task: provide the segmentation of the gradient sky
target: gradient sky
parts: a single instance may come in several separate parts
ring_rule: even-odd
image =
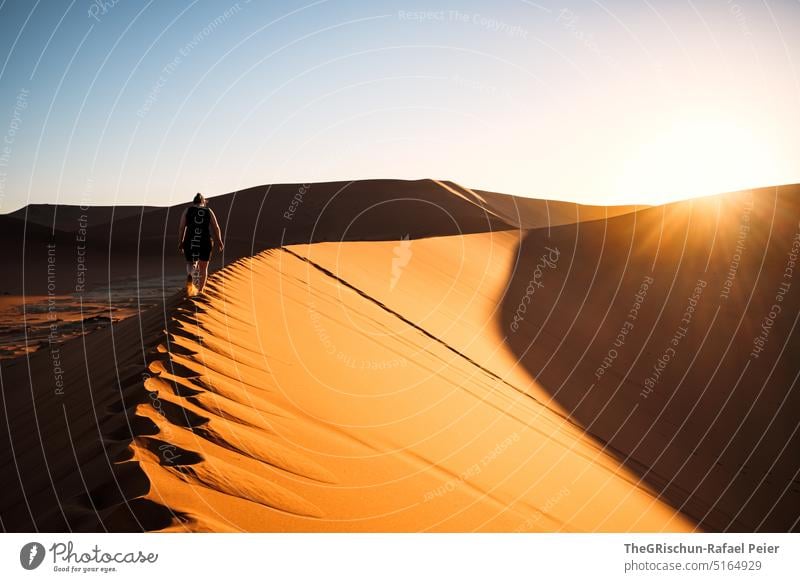
[[[0,212],[9,212],[29,202],[174,204],[201,190],[211,196],[258,184],[386,177],[451,179],[474,188],[592,203],[652,203],[693,195],[800,181],[800,0],[590,1],[374,1],[320,0],[315,2],[78,0],[72,1],[0,0]]]

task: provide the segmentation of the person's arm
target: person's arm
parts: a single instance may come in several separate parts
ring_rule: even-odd
[[[209,211],[211,212],[211,225],[212,235],[215,241],[219,246],[220,251],[224,250],[224,244],[220,226],[215,215],[213,211]]]
[[[178,232],[178,250],[181,251],[183,250],[183,243],[186,226],[186,222],[187,210],[184,210],[181,216]]]

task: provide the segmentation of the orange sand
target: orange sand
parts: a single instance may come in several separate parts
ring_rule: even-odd
[[[332,531],[677,531],[737,529],[787,530],[797,527],[797,398],[791,390],[792,364],[777,354],[765,397],[749,384],[740,396],[759,418],[789,410],[768,428],[742,419],[747,407],[736,404],[706,441],[695,430],[712,419],[700,413],[687,429],[677,427],[693,410],[688,395],[668,404],[658,398],[679,386],[688,359],[668,371],[653,397],[639,403],[642,378],[673,332],[702,264],[715,294],[724,280],[742,209],[740,195],[653,208],[604,220],[605,210],[562,206],[559,220],[530,226],[542,217],[530,203],[514,218],[507,200],[440,182],[435,191],[466,217],[473,208],[507,225],[506,229],[405,239],[292,244],[236,260],[211,277],[203,296],[174,298],[138,316],[65,344],[57,356],[64,375],[61,392],[55,384],[53,353],[44,351],[1,365],[3,385],[2,458],[0,518],[7,530]],[[702,302],[696,328],[685,338],[685,358],[702,351],[703,328],[716,316],[720,334],[737,335],[736,312],[755,330],[785,265],[786,248],[796,224],[796,188],[758,198],[751,219],[762,225],[770,215],[775,248],[754,234],[749,244],[768,250],[765,268],[750,258],[740,265],[733,301],[757,294],[751,308],[717,313]],[[586,390],[629,309],[645,272],[659,279],[677,277],[675,298],[659,286],[641,309],[641,324],[610,371],[620,383],[619,394]],[[785,298],[788,314],[773,337],[776,350],[797,340],[790,319],[796,319],[799,288]],[[540,269],[540,283],[520,318],[519,305],[545,247],[559,249],[558,262]],[[718,411],[739,373],[730,362],[707,392]],[[696,250],[713,239],[717,254],[694,252],[686,263],[675,263],[687,241]],[[713,354],[694,364],[709,373],[725,356]],[[702,470],[713,468],[719,457],[724,467],[705,484]],[[749,334],[737,340],[739,358],[748,351]],[[683,455],[698,457],[685,471],[679,469]],[[736,462],[751,466],[748,476],[736,472]],[[646,427],[655,429],[640,447]],[[748,288],[758,275],[764,283]]]

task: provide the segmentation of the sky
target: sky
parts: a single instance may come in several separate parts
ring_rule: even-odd
[[[473,188],[592,204],[655,203],[698,195],[800,181],[800,0],[791,0],[423,1],[269,1],[0,0],[0,213],[34,203],[167,205],[185,201],[198,190],[212,196],[256,185],[370,178],[449,179]]]

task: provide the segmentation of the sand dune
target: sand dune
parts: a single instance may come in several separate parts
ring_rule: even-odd
[[[593,206],[560,201],[549,200],[545,198],[527,198],[473,189],[448,181],[437,181],[435,182],[455,194],[471,202],[505,223],[521,229],[546,228],[583,221],[607,219],[616,216],[630,213],[643,208],[643,206],[624,205],[616,206]]]
[[[37,527],[47,529],[149,528],[251,531],[583,530],[594,529],[599,515],[610,517],[607,529],[620,528],[652,501],[652,495],[569,420],[497,377],[493,371],[327,273],[305,256],[318,244],[265,253],[230,266],[215,277],[208,298],[171,305],[168,335],[154,333],[153,313],[141,336],[159,341],[145,355],[126,350],[119,387],[107,386],[114,369],[91,371],[96,409],[108,411],[95,428],[104,442],[84,454],[95,462],[80,462],[82,479],[94,484],[88,495],[82,488],[67,441],[46,453],[65,510],[38,517],[36,509],[58,507],[43,475],[24,474],[25,483],[39,482],[47,493],[30,500]],[[69,431],[95,441],[87,394],[78,392],[81,378],[72,378],[64,393],[75,401],[77,420],[69,413]],[[15,446],[20,465],[42,465],[42,453],[31,434]],[[116,329],[117,342],[136,345],[141,339],[130,319]],[[25,505],[3,509],[4,524],[31,523]],[[643,527],[657,528],[674,514],[664,506],[652,510]],[[43,394],[39,417],[64,414],[56,400]],[[390,257],[395,243],[368,243]],[[65,419],[59,427],[48,424],[44,442],[51,443],[50,431],[67,429]],[[603,495],[590,500],[599,480],[607,483]],[[31,358],[39,369],[47,366],[43,352]],[[31,424],[32,418],[11,413],[19,423]],[[690,527],[678,516],[673,530]],[[339,244],[318,249],[334,255]],[[73,359],[65,357],[69,371],[78,368]],[[12,470],[3,485],[15,487]],[[113,451],[106,460],[101,447]],[[12,434],[23,432],[15,422]]]
[[[128,206],[124,205],[106,206],[91,205],[88,201],[86,205],[52,204],[30,204],[7,215],[31,224],[35,224],[55,230],[73,232],[79,228],[79,223],[83,222],[94,225],[107,224],[130,217],[137,217],[158,209],[153,206]]]
[[[747,360],[783,279],[797,228],[798,188],[769,189],[646,209],[635,213],[549,203],[542,223],[542,203],[494,203],[491,193],[472,191],[450,183],[364,183],[355,191],[379,193],[376,199],[340,198],[335,184],[303,199],[279,234],[260,227],[254,207],[278,203],[256,190],[243,197],[252,217],[234,204],[223,214],[229,233],[267,249],[232,261],[212,277],[206,296],[190,299],[169,295],[163,305],[61,346],[57,362],[49,350],[1,364],[4,400],[0,441],[3,495],[0,517],[6,530],[337,531],[589,531],[789,530],[798,528],[796,362],[798,290],[788,287],[761,353]],[[694,294],[691,317],[669,360],[643,398],[649,375],[674,338]],[[628,319],[633,325],[611,359],[609,352]],[[294,187],[275,187],[282,205]],[[452,224],[437,214],[444,207],[458,219]],[[137,227],[130,216],[115,231]],[[266,224],[281,224],[272,207]],[[172,211],[157,210],[165,226]]]

